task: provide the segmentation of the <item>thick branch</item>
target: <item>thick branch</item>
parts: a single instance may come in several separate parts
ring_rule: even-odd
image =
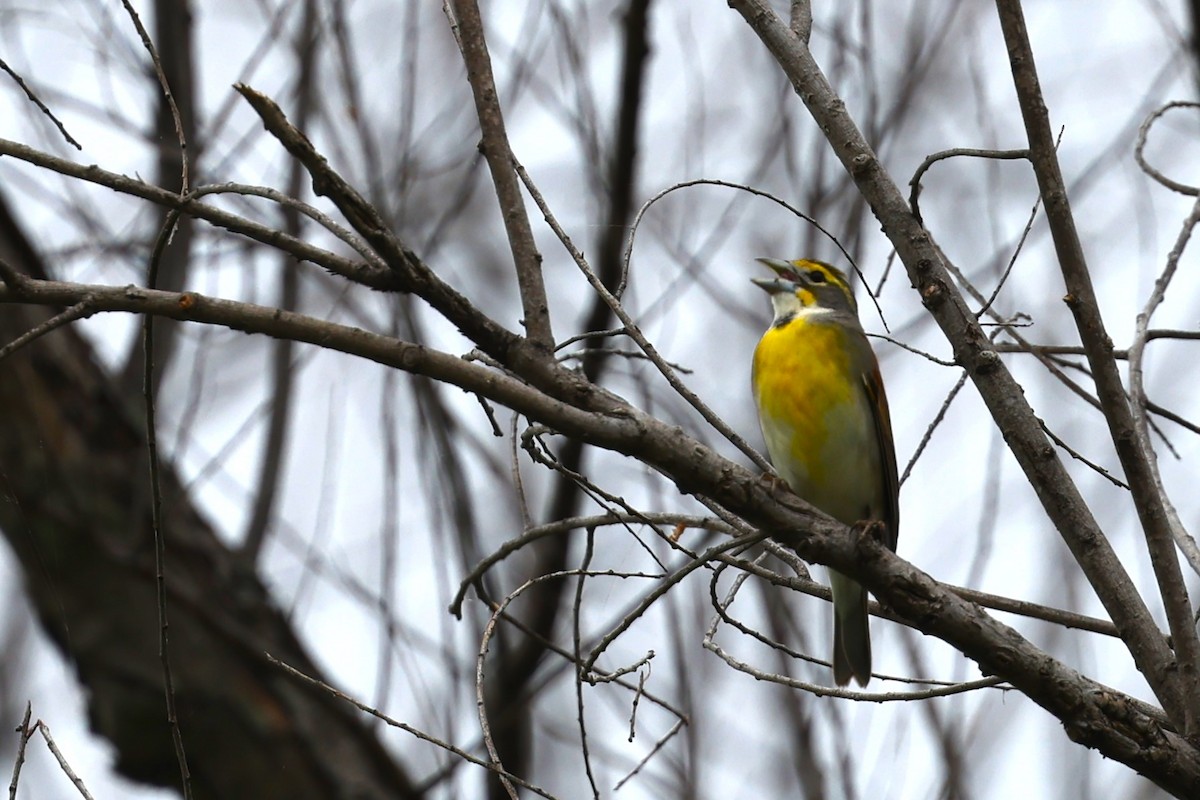
[[[1029,141],[1032,162],[1053,241],[1068,293],[1065,301],[1073,313],[1115,449],[1126,476],[1143,531],[1166,612],[1178,665],[1178,681],[1184,730],[1191,736],[1200,736],[1200,646],[1164,500],[1155,480],[1150,454],[1139,439],[1133,415],[1114,357],[1114,345],[1107,334],[1073,217],[1058,161],[1047,109],[1041,93],[1034,57],[1019,0],[997,0],[997,8],[1009,55],[1016,90]]]

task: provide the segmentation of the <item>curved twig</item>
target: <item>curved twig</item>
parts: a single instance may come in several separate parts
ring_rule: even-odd
[[[1136,161],[1141,169],[1153,179],[1165,187],[1180,194],[1193,197],[1200,196],[1200,188],[1172,180],[1155,168],[1151,166],[1145,158],[1144,151],[1150,130],[1158,119],[1170,110],[1178,108],[1187,108],[1200,109],[1200,103],[1189,101],[1174,101],[1166,104],[1148,116],[1139,128],[1134,153]]]
[[[1156,454],[1150,441],[1149,422],[1147,415],[1149,403],[1144,384],[1143,357],[1148,338],[1150,320],[1165,298],[1167,290],[1176,272],[1180,258],[1200,220],[1200,195],[1185,220],[1152,292],[1143,309],[1136,317],[1135,332],[1128,353],[1128,365],[1134,427],[1139,441],[1148,458],[1148,467],[1156,490],[1162,499],[1172,537],[1194,573],[1200,575],[1200,550],[1195,539],[1186,529],[1167,493],[1161,477]]]
[[[919,223],[924,224],[919,208],[919,196],[922,190],[921,180],[925,172],[937,162],[955,157],[971,157],[1000,160],[1030,159],[1030,153],[1029,149],[998,150],[967,148],[952,148],[932,154],[926,157],[914,172],[909,181],[910,188],[909,205],[913,215]]]
[[[577,529],[598,527],[608,525],[682,524],[691,528],[699,528],[733,534],[733,529],[717,519],[672,513],[657,513],[653,512],[621,514],[613,512],[601,515],[568,518],[528,529],[518,537],[508,540],[480,562],[460,581],[460,585],[449,606],[450,613],[461,619],[462,605],[469,589],[497,564],[516,552],[526,547],[539,539]]]

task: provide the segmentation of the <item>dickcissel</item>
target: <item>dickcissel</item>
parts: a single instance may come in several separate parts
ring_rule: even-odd
[[[898,526],[898,479],[889,413],[878,363],[857,316],[857,306],[846,276],[834,267],[818,261],[758,259],[777,274],[775,278],[752,280],[770,294],[775,319],[755,349],[751,381],[766,447],[777,473],[798,496],[848,526],[869,520],[883,525],[883,543],[895,551]],[[853,679],[865,687],[871,676],[871,653],[866,589],[848,577],[830,569],[834,616],[832,667],[836,684],[843,687]]]

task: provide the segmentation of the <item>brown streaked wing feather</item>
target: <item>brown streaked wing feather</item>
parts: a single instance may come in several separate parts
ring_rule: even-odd
[[[897,546],[899,513],[898,500],[899,483],[893,436],[885,390],[877,362],[872,358],[870,370],[863,373],[862,380],[868,398],[880,451],[882,466],[884,473],[885,499],[885,523],[888,529],[884,542],[894,552]]]

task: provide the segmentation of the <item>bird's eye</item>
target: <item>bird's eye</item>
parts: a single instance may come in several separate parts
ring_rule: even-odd
[[[817,270],[813,270],[808,273],[808,277],[811,282],[821,284],[826,282],[826,275],[822,272]]]

